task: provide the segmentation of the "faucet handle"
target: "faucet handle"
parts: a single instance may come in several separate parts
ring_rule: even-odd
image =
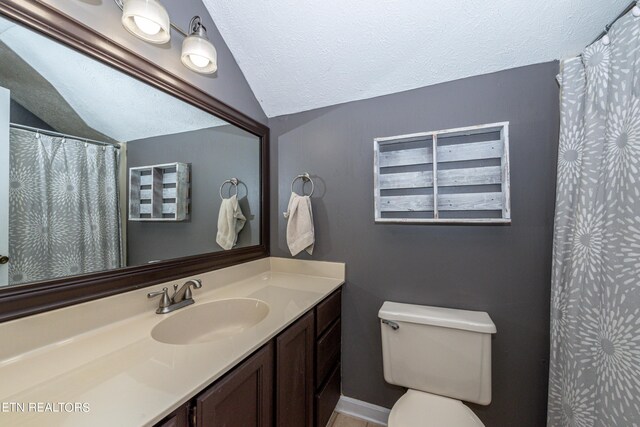
[[[159,309],[165,308],[170,306],[171,305],[171,301],[168,294],[168,289],[169,288],[165,287],[161,291],[151,292],[147,294],[148,298],[154,298],[158,296],[162,296],[159,306]]]

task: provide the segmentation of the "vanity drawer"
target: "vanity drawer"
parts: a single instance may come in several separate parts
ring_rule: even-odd
[[[317,386],[320,387],[325,381],[327,377],[333,370],[340,361],[341,339],[341,323],[338,319],[317,342],[317,358],[316,381]]]
[[[340,397],[341,391],[341,376],[340,365],[335,367],[335,368],[326,384],[316,395],[315,403],[316,409],[316,427],[322,427],[326,426],[333,412]]]
[[[341,290],[339,289],[319,304],[316,310],[316,336],[319,337],[334,321],[340,317],[341,311]]]

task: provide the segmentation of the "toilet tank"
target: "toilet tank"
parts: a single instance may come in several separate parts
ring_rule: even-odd
[[[426,392],[484,405],[488,405],[491,400],[491,335],[496,333],[496,327],[487,313],[481,312],[389,302],[385,302],[378,313],[381,321],[384,378],[389,383]]]

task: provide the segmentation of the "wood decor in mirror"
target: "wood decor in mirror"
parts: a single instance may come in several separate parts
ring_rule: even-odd
[[[269,128],[209,95],[153,63],[38,0],[3,0],[0,4],[0,13],[5,17],[149,85],[238,127],[260,139],[259,167],[260,183],[259,209],[260,241],[257,245],[217,252],[188,256],[135,266],[0,288],[0,322],[9,320],[88,301],[152,285],[269,256]],[[212,196],[218,192],[216,186]]]

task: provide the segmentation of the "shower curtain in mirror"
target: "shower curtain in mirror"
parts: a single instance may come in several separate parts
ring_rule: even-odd
[[[607,46],[600,42],[588,47],[581,57],[563,62],[559,80],[561,87],[561,129],[559,153],[552,281],[550,374],[548,406],[548,426],[590,427],[640,426],[640,20],[629,14],[616,23],[610,32],[611,44]]]
[[[11,260],[9,264],[9,284],[17,284],[115,268],[121,266],[120,224],[117,187],[118,153],[116,148],[92,145],[70,138],[54,137],[34,132],[12,128],[10,135],[10,152],[9,241]]]

